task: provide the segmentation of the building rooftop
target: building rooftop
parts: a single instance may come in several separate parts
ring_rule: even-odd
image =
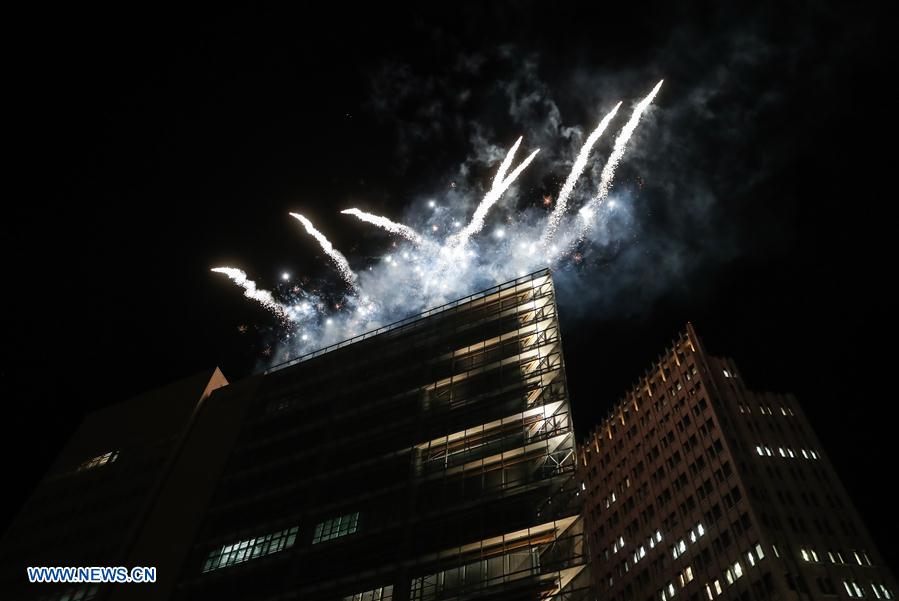
[[[544,268],[530,274],[502,283],[470,295],[427,310],[347,339],[316,350],[273,366],[265,370],[265,374],[271,373],[314,358],[338,349],[376,336],[414,326],[422,320],[478,299],[485,298],[497,293],[513,288],[523,283],[539,279],[542,284],[544,278],[548,278],[552,272],[549,268]]]

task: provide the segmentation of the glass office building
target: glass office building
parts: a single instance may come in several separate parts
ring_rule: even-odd
[[[178,599],[328,599],[353,601],[465,599],[582,599],[591,596],[580,514],[580,486],[574,478],[576,453],[551,273],[544,270],[481,292],[254,376],[229,402],[244,405],[240,429],[173,594]]]

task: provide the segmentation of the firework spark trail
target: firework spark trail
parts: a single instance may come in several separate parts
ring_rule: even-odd
[[[389,232],[400,236],[419,246],[425,245],[425,239],[414,230],[406,225],[394,222],[384,217],[371,214],[355,208],[345,210],[341,211],[342,214],[347,214],[352,215],[365,222],[373,224]]]
[[[448,245],[457,248],[464,247],[472,235],[476,234],[484,227],[486,214],[521,173],[532,161],[539,152],[539,148],[532,153],[506,178],[505,175],[509,168],[516,152],[522,140],[521,136],[508,152],[494,178],[491,188],[480,203],[469,222],[462,231],[455,235],[448,241]]]
[[[317,240],[323,250],[333,261],[337,267],[339,273],[354,291],[358,293],[357,278],[344,255],[334,248],[330,241],[320,232],[319,232],[307,218],[300,214],[291,212],[290,215],[300,221],[303,225],[307,233]]]
[[[660,80],[648,95],[637,104],[629,120],[616,138],[612,151],[601,173],[598,192],[582,209],[583,222],[578,240],[583,239],[590,227],[593,215],[602,204],[608,195],[617,166],[625,151],[627,143],[635,130],[642,116],[660,89],[664,80]]]
[[[586,167],[590,152],[617,113],[622,103],[618,102],[610,112],[604,117],[596,128],[589,136],[582,147],[573,165],[571,170],[558,195],[556,205],[549,217],[541,243],[544,249],[548,248],[567,209],[568,199],[581,175]]]
[[[225,275],[229,278],[237,285],[244,289],[245,296],[258,302],[282,319],[288,319],[288,310],[286,306],[276,301],[270,291],[257,288],[256,283],[248,278],[246,273],[239,269],[227,267],[211,268],[211,272],[221,273]]]

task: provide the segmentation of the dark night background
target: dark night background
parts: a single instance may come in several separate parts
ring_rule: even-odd
[[[561,314],[575,419],[584,434],[691,319],[713,353],[734,356],[751,388],[795,392],[885,556],[896,566],[896,546],[887,535],[895,513],[892,402],[886,383],[893,374],[891,279],[895,221],[891,219],[894,121],[889,79],[896,72],[886,10],[877,4],[800,2],[752,3],[745,9],[716,3],[602,4],[504,2],[409,10],[349,7],[278,13],[250,10],[199,12],[123,9],[22,14],[8,21],[18,43],[6,60],[8,182],[3,220],[5,322],[2,343],[3,442],[8,473],[0,529],[7,525],[86,412],[217,364],[232,381],[255,369],[272,319],[208,269],[219,264],[239,265],[264,285],[283,271],[326,277],[328,268],[285,214],[301,206],[354,262],[386,244],[336,213],[360,197],[385,214],[398,215],[409,199],[446,185],[446,174],[466,159],[471,121],[486,123],[502,147],[522,132],[478,92],[520,77],[516,57],[526,58],[557,101],[565,124],[589,126],[612,100],[637,98],[665,76],[654,120],[634,148],[633,167],[649,179],[641,215],[641,236],[629,242],[646,263],[593,265],[598,277],[625,279],[610,300]],[[675,244],[686,266],[655,280],[653,231]],[[667,189],[668,172],[647,169],[657,143],[679,183]],[[522,190],[523,203],[558,189],[546,181]],[[705,210],[681,198],[690,187],[702,187]],[[461,87],[475,98],[455,106],[446,99]],[[625,156],[619,186],[634,181]],[[458,66],[472,56],[484,61],[477,71]]]

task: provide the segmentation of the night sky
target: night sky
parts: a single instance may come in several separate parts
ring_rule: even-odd
[[[497,165],[482,160],[491,143],[506,148],[520,135],[546,149],[496,216],[533,206],[557,192],[573,147],[562,143],[567,128],[591,129],[616,100],[625,100],[624,112],[663,76],[666,82],[623,161],[614,187],[630,210],[608,247],[582,249],[582,262],[565,267],[559,294],[568,375],[578,430],[585,434],[690,319],[713,353],[734,357],[752,389],[795,392],[885,556],[896,566],[896,548],[883,527],[893,523],[892,477],[881,471],[896,460],[888,380],[893,376],[891,263],[895,120],[888,79],[896,73],[886,9],[878,4],[801,2],[750,3],[743,9],[712,2],[643,4],[500,2],[445,5],[442,9],[353,8],[344,3],[287,13],[244,10],[205,12],[122,9],[20,14],[10,20],[16,49],[7,53],[6,108],[9,185],[3,206],[3,290],[7,306],[2,343],[3,445],[9,471],[0,527],[5,528],[86,412],[216,365],[233,381],[258,370],[276,333],[273,318],[209,268],[222,264],[240,266],[261,284],[274,288],[283,270],[314,281],[335,280],[330,265],[286,213],[301,210],[359,267],[377,261],[392,239],[338,214],[353,205],[396,218],[462,178],[474,188],[488,184]],[[601,166],[611,135],[591,162]]]

